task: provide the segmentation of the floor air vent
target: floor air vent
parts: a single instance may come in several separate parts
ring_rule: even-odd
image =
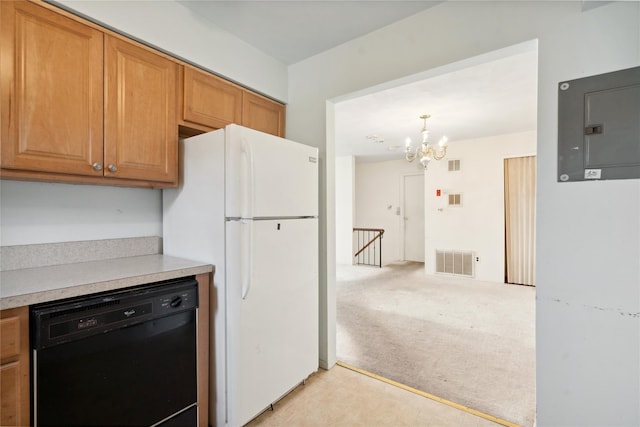
[[[436,272],[470,277],[474,276],[473,252],[449,251],[436,250]]]

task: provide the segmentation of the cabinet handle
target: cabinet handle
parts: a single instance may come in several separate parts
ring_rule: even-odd
[[[115,173],[116,171],[117,173],[117,169],[116,165],[112,164],[111,163],[108,167],[109,172]]]
[[[103,168],[101,164],[97,162],[96,162],[92,164],[93,169],[96,171],[101,171]]]

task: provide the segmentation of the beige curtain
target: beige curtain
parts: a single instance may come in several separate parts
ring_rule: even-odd
[[[505,173],[505,210],[506,282],[510,283],[535,286],[535,211],[536,183],[536,156],[505,159],[504,169]]]

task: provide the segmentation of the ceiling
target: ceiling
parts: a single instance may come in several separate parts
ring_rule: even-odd
[[[436,5],[443,1],[410,0],[378,1],[358,0],[354,1],[328,0],[323,1],[301,0],[272,1],[268,0],[249,1],[239,0],[232,1],[210,0],[179,0],[179,2],[207,21],[233,34],[237,37],[287,65],[295,63]]]
[[[402,159],[407,138],[411,138],[412,144],[419,145],[421,141],[421,131],[424,121],[418,117],[424,114],[432,115],[426,122],[430,135],[430,142],[436,142],[446,135],[452,145],[455,141],[473,139],[536,129],[537,105],[537,52],[533,50],[519,53],[383,90],[338,103],[335,108],[336,155],[354,155],[360,162],[387,159]]]
[[[442,135],[447,135],[451,144],[461,140],[536,129],[537,57],[536,49],[516,50],[514,54],[484,61],[472,61],[473,65],[454,67],[454,71],[418,79],[412,82],[390,87],[337,103],[335,124],[336,155],[354,155],[358,161],[401,159],[407,136],[417,144],[423,123],[419,115],[430,114],[427,125],[434,143]],[[179,2],[203,18],[286,64],[292,64],[434,6],[443,1],[377,1],[305,0],[273,1],[267,0],[255,1],[179,0]]]

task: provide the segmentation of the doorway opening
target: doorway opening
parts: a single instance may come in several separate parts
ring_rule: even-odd
[[[401,91],[407,81],[391,82],[366,91],[373,98],[361,93],[332,103],[330,132],[334,132],[336,164],[336,225],[341,212],[349,212],[353,226],[377,226],[385,228],[385,261],[382,269],[361,268],[336,260],[336,347],[339,360],[399,382],[420,381],[407,385],[518,424],[530,426],[535,418],[535,287],[504,286],[505,254],[505,223],[504,158],[535,154],[537,99],[537,45],[535,41],[462,64],[453,64],[445,75],[443,69],[428,72],[422,77],[433,85],[427,89]],[[448,158],[461,162],[453,172],[447,170],[447,162],[430,161],[422,181],[424,188],[416,190],[411,175],[418,175],[414,164],[404,160],[402,139],[391,132],[393,125],[383,118],[411,117],[426,113],[434,118],[449,116],[453,121],[443,122],[448,132],[458,123],[474,123],[470,133],[449,134]],[[472,83],[480,83],[486,88],[499,81],[495,91],[523,94],[505,87],[514,80],[496,78],[497,69],[502,64],[511,75],[528,78],[527,97],[518,101],[518,108],[500,104],[506,97],[489,93],[482,106],[471,107]],[[456,277],[435,272],[436,250],[474,252],[474,278]],[[341,141],[347,141],[345,147],[355,147],[356,135],[344,130],[364,121],[380,126],[362,134],[376,133],[376,144],[359,144],[376,147],[384,157],[362,156],[353,151],[342,151]],[[513,127],[514,122],[499,114],[495,121],[477,113],[487,113],[489,104],[493,111],[527,110],[531,119],[521,130]],[[404,220],[417,191],[423,196],[424,231],[412,231],[410,220]],[[497,353],[495,345],[484,346],[488,324],[498,327],[488,334],[513,346]],[[410,239],[422,233],[422,254],[413,252]],[[499,131],[483,132],[489,122],[512,126]],[[447,203],[452,194],[464,194],[457,204]],[[465,108],[472,109],[469,121],[459,119]],[[342,209],[338,200],[353,201],[348,209]],[[337,197],[348,187],[352,197]],[[480,71],[483,64],[491,64],[486,74]],[[426,99],[430,100],[430,111],[423,111]],[[348,239],[335,235],[336,245]],[[408,366],[409,375],[403,375],[401,366]],[[507,405],[493,404],[506,401],[520,403]],[[509,397],[488,397],[495,392]],[[464,99],[465,103],[454,105],[455,99]],[[433,359],[434,364],[427,366],[422,362]],[[479,379],[496,368],[495,374]],[[519,309],[498,310],[501,306]]]

